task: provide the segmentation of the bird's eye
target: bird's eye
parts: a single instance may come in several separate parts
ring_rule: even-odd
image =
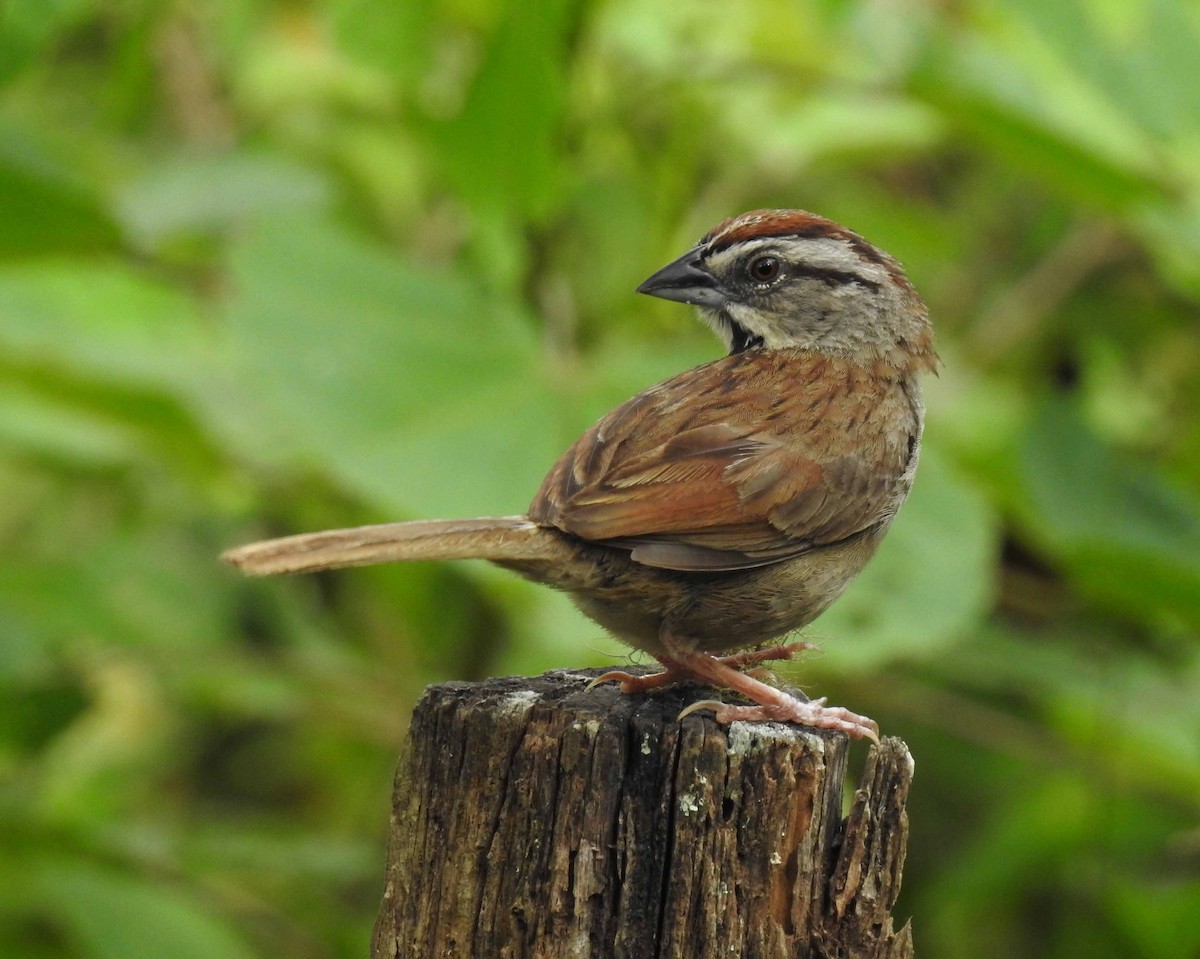
[[[778,278],[782,269],[782,263],[778,257],[771,255],[760,255],[751,260],[748,266],[748,273],[753,280],[758,283],[768,283]]]

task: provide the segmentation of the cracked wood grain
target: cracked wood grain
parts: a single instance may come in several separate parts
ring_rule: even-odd
[[[690,687],[643,696],[622,696],[613,685],[584,691],[594,672],[557,671],[540,677],[432,685],[417,706],[393,795],[385,891],[373,941],[373,959],[519,959],[645,959],[722,956],[758,959],[904,959],[913,955],[910,926],[894,931],[891,913],[899,891],[907,834],[905,803],[914,767],[905,745],[893,738],[872,749],[845,820],[841,807],[849,745],[845,736],[778,724],[734,724],[726,729],[701,716],[675,719],[683,706],[706,693]]]

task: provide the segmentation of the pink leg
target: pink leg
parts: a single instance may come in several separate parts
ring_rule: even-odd
[[[680,713],[680,719],[701,709],[712,709],[718,723],[727,723],[738,721],[781,721],[819,728],[828,728],[843,732],[856,739],[866,737],[878,743],[878,726],[874,721],[843,708],[826,706],[824,699],[804,702],[758,680],[728,668],[713,658],[697,652],[679,664],[690,669],[695,678],[702,679],[712,685],[731,689],[754,701],[758,706],[738,706],[726,704],[718,700],[703,700],[692,704]]]
[[[789,660],[798,652],[818,649],[813,643],[803,642],[796,642],[788,644],[746,651],[723,657],[715,657],[717,661],[736,669],[743,669],[748,666],[768,661]]]
[[[712,709],[718,723],[729,723],[735,721],[785,721],[818,728],[828,728],[843,732],[856,739],[866,737],[878,744],[878,727],[875,722],[841,707],[825,706],[825,699],[804,702],[735,669],[718,659],[702,652],[687,649],[664,634],[663,644],[674,662],[676,672],[683,672],[710,685],[732,689],[751,699],[758,706],[732,706],[716,700],[704,700],[692,704],[680,713],[680,719],[701,709]]]
[[[596,678],[588,686],[588,690],[607,682],[619,681],[622,692],[628,694],[643,693],[675,683],[699,678],[694,671],[686,667],[673,655],[662,654],[654,656],[664,668],[663,672],[639,676],[620,670],[609,671]],[[812,643],[796,642],[789,644],[747,651],[723,657],[705,656],[710,660],[727,665],[730,669],[737,670],[766,661],[789,660],[797,652],[815,648]]]

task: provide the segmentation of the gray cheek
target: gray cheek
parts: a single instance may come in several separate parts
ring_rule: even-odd
[[[818,342],[837,336],[845,306],[838,295],[841,291],[821,285],[803,289],[793,302],[790,309],[782,314],[789,316],[787,332],[799,339]]]
[[[835,316],[835,310],[833,306],[814,302],[808,305],[802,310],[798,325],[800,329],[796,332],[807,331],[819,337],[832,331],[836,325]]]

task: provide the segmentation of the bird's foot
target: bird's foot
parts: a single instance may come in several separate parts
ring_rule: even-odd
[[[749,721],[785,721],[807,726],[841,731],[854,738],[867,738],[878,743],[878,726],[874,721],[843,708],[827,706],[825,700],[803,701],[743,672],[726,660],[734,659],[739,666],[774,658],[786,658],[807,644],[778,647],[779,656],[763,655],[755,657],[756,653],[769,654],[773,650],[760,650],[723,659],[692,649],[665,631],[661,637],[664,650],[674,672],[716,687],[731,689],[757,704],[749,706],[731,705],[714,700],[705,700],[692,704],[681,712],[680,719],[701,709],[712,709],[718,722]]]
[[[679,713],[679,720],[698,711],[711,709],[718,723],[773,721],[791,722],[801,725],[844,732],[854,739],[866,738],[878,744],[878,725],[872,720],[841,707],[828,707],[824,698],[806,702],[781,693],[786,700],[752,706],[732,705],[716,700],[702,700],[691,704]]]
[[[643,693],[666,686],[687,678],[668,667],[665,671],[644,675],[637,675],[621,670],[613,670],[606,672],[589,682],[585,690],[589,691],[600,685],[611,682],[618,682],[622,693],[629,694]]]

